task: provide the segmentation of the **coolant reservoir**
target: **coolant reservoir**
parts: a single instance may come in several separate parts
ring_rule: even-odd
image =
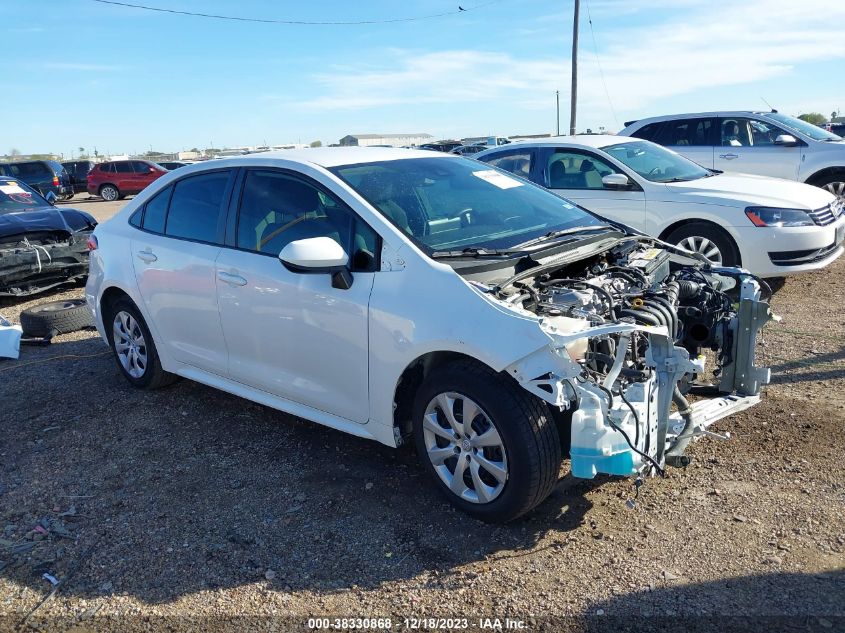
[[[553,316],[551,317],[546,317],[546,322],[554,327],[559,334],[565,335],[586,330],[590,327],[590,323],[586,320],[563,316]],[[584,359],[588,348],[588,340],[586,337],[573,341],[566,345],[566,349],[570,356],[574,360],[579,360]]]

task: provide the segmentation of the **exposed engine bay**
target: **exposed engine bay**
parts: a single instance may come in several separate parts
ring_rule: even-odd
[[[768,304],[761,299],[761,282],[742,268],[714,268],[669,245],[643,237],[632,237],[601,253],[572,262],[540,261],[487,291],[512,308],[538,316],[541,328],[553,339],[549,350],[540,350],[507,369],[525,388],[554,406],[568,424],[572,475],[592,479],[598,472],[615,475],[661,474],[666,466],[686,466],[690,460],[684,453],[691,440],[704,435],[724,437],[706,430],[711,423],[758,403],[761,386],[769,382],[770,371],[753,365],[758,332],[772,317]],[[556,370],[548,372],[550,352],[557,356]]]

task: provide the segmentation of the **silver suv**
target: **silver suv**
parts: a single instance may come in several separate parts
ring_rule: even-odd
[[[733,111],[685,114],[655,117],[629,122],[619,134],[649,140],[668,147],[707,168],[731,172],[739,172],[795,180],[824,188],[845,200],[845,140],[841,137],[797,118],[773,111],[769,112]]]

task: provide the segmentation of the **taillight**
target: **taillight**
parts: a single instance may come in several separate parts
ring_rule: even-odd
[[[53,184],[54,186],[58,186],[59,184],[59,178],[58,176],[54,174],[53,179]]]
[[[95,235],[90,235],[87,240],[87,250],[92,251],[97,250],[98,246],[98,241]]]

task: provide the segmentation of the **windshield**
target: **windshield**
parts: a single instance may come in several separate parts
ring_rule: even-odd
[[[37,193],[25,184],[14,180],[7,180],[0,177],[0,213],[7,213],[31,210],[41,207],[48,206],[46,201]]]
[[[794,131],[797,131],[814,140],[821,141],[841,141],[842,137],[827,131],[817,126],[797,118],[774,112],[765,114],[766,118],[770,119]]]
[[[602,228],[608,226],[598,218],[538,186],[514,177],[508,173],[465,158],[432,157],[376,162],[335,167],[332,171],[429,253],[468,249],[508,249],[551,232],[576,227]]]
[[[663,147],[647,141],[635,141],[606,146],[602,150],[631,169],[644,178],[650,181],[663,183],[695,180],[712,175],[710,171],[687,159]]]

